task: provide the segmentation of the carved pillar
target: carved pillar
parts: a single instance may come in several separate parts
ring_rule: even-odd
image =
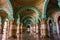
[[[16,36],[17,34],[17,40],[22,40],[22,27],[23,25],[22,24],[18,24],[17,27],[17,31]]]
[[[17,31],[16,36],[17,34],[17,40],[22,40],[22,36],[23,30],[22,26],[24,25],[21,24],[17,24]]]
[[[34,37],[34,31],[35,33],[34,28],[34,24],[31,28],[32,28],[31,32],[32,30],[32,34]]]
[[[38,24],[36,24],[36,33],[38,33]]]
[[[34,32],[35,30],[35,24],[34,26]]]
[[[22,40],[23,28],[23,24],[20,24],[21,34],[21,40]]]
[[[17,26],[16,21],[17,20],[14,20],[13,25],[12,32],[12,36],[13,38],[17,38],[16,33]]]
[[[17,24],[17,31],[16,36],[17,34],[17,40],[20,40],[20,24]]]
[[[36,23],[34,26],[34,38],[36,38]]]
[[[9,27],[10,29],[9,24],[9,20],[7,19],[8,24],[7,27],[7,40],[9,37]]]
[[[12,31],[13,25],[14,20],[10,20],[10,26],[9,33],[9,37],[13,36],[12,35]]]
[[[41,29],[40,31],[41,25],[40,21],[39,20],[38,27],[38,35],[40,40],[41,32],[40,34]]]
[[[0,24],[0,34],[2,34],[2,24]]]
[[[2,34],[2,21],[0,16],[0,34]]]
[[[41,37],[46,37],[46,21],[42,19],[41,22]]]
[[[3,33],[2,38],[2,40],[8,40],[8,20],[6,19],[4,23]]]
[[[32,34],[29,35],[33,35],[34,31],[34,30],[33,26],[30,26],[30,31],[31,29],[30,33]]]
[[[17,40],[20,40],[20,30],[21,32],[20,27],[20,17],[17,21],[17,33],[16,31]]]
[[[15,22],[17,21],[14,20],[10,20],[10,28],[9,37],[13,37],[16,38],[16,26]]]
[[[40,39],[38,37],[38,24],[36,24],[36,33],[35,37],[36,35],[36,40]]]

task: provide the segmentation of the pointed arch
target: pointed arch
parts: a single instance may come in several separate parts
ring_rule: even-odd
[[[43,14],[42,18],[46,18],[46,11],[48,4],[50,0],[45,0],[43,8]]]
[[[9,12],[7,8],[3,7],[0,7],[0,11],[1,10],[5,11],[8,15],[8,19],[11,20],[13,20],[13,14],[9,14],[12,12]]]
[[[41,18],[41,14],[39,10],[35,7],[31,6],[25,6],[23,7],[22,7],[18,10],[16,14],[15,19],[17,19],[19,14],[21,14],[21,12],[27,10],[25,9],[30,9],[34,11],[34,13],[35,11],[38,16],[40,20]]]
[[[22,21],[28,17],[33,18],[35,20],[34,23],[36,20],[36,18],[32,15],[27,15],[23,17],[21,21],[22,22],[24,22]]]

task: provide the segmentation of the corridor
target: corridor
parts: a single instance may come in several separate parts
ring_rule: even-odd
[[[60,0],[0,0],[0,40],[60,40]]]

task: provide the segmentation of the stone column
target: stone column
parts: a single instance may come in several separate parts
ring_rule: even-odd
[[[31,32],[33,36],[34,34],[34,26],[35,25],[31,26]]]
[[[38,24],[36,24],[36,33],[38,33]]]
[[[2,34],[2,21],[0,16],[0,34]]]
[[[38,27],[38,32],[39,40],[41,35],[40,31],[41,25],[39,20]]]
[[[10,26],[9,33],[9,37],[12,37],[12,32],[13,24],[14,20],[10,20]]]
[[[17,24],[17,31],[16,36],[17,34],[17,40],[22,40],[22,24]]]
[[[36,40],[40,39],[38,37],[38,24],[36,24]]]
[[[3,33],[2,38],[2,40],[8,40],[8,34],[7,36],[8,32],[7,34],[8,28],[8,20],[6,19],[4,23]]]
[[[13,37],[16,38],[16,23],[15,22],[17,21],[13,20],[10,20],[10,27],[9,32],[10,30],[9,35],[9,37]]]
[[[2,34],[2,24],[0,24],[0,34]]]
[[[20,18],[18,18],[17,21],[17,33],[16,31],[17,40],[20,40]]]
[[[9,20],[7,18],[7,40],[8,40],[9,36]]]
[[[35,30],[35,24],[34,26],[34,32]]]
[[[16,39],[17,38],[16,33],[17,29],[16,31],[17,27],[16,20],[14,20],[13,24],[12,33],[12,37]]]
[[[34,24],[34,38],[36,38],[36,24]]]
[[[17,24],[17,33],[16,31],[17,40],[22,40],[22,36],[23,28],[22,29],[23,25],[21,24]]]
[[[22,36],[23,33],[23,26],[24,25],[20,24],[21,35],[20,33],[21,37],[21,39],[19,40],[23,40],[22,39],[23,34]]]
[[[17,34],[17,40],[20,40],[20,24],[17,24],[17,31],[16,36]]]
[[[46,20],[43,20],[42,18],[41,23],[41,37],[46,37]]]

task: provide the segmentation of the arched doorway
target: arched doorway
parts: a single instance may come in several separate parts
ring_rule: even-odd
[[[27,32],[30,33],[30,26],[27,26]]]
[[[53,24],[51,19],[49,19],[48,22],[48,35],[49,37],[53,37]]]
[[[58,18],[58,23],[59,33],[60,35],[60,15]]]
[[[2,35],[1,33],[2,40],[6,40],[7,39],[8,40],[9,35],[8,31],[9,33],[9,20],[10,20],[8,16],[9,13],[5,12],[7,11],[1,10],[0,11],[0,15],[1,19],[0,17],[1,24],[0,22],[1,27],[2,28],[0,28],[2,32],[1,31]],[[1,15],[1,13],[2,13],[2,14]]]
[[[59,35],[60,37],[60,32],[59,28],[60,30],[59,25],[60,18],[60,14],[59,10],[58,10],[55,15],[55,17],[54,17],[56,22],[57,32],[58,38],[60,38]]]
[[[28,28],[28,31],[29,31],[29,26],[30,26],[30,33],[31,33],[31,27],[33,29],[33,27],[32,26],[38,22],[38,19],[40,19],[41,17],[40,11],[36,8],[31,6],[25,6],[25,7],[22,7],[18,10],[14,18],[15,18],[16,21],[19,15],[20,21],[19,21],[20,22],[19,24],[23,24],[23,26],[21,30],[23,30],[23,28],[25,24],[25,28]],[[28,36],[28,38],[30,38],[30,35],[23,33],[24,35],[27,35],[25,36],[25,39],[27,39],[26,37]],[[22,34],[22,31],[21,31],[21,34]],[[22,36],[23,36],[23,35]],[[17,36],[18,37],[18,36]],[[22,38],[21,39],[22,39]]]

